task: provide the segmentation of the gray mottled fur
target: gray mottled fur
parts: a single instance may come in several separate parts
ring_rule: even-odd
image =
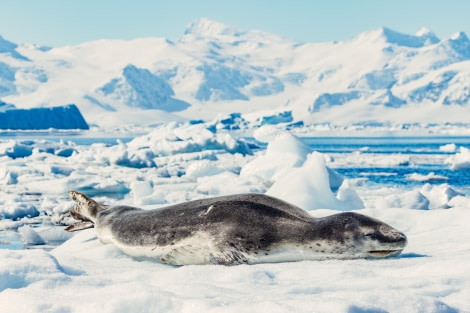
[[[80,204],[72,210],[75,219],[93,222],[99,238],[104,242],[113,242],[132,255],[139,257],[140,251],[163,251],[156,254],[163,262],[173,264],[232,264],[313,259],[372,257],[381,256],[382,250],[386,251],[383,256],[398,255],[406,244],[406,236],[380,221],[357,213],[343,213],[321,218],[314,218],[304,210],[276,198],[260,194],[240,194],[192,201],[154,210],[147,210],[126,206],[106,207],[77,192],[71,192],[72,198]],[[202,238],[195,243],[192,239],[198,236]],[[277,258],[272,256],[276,254],[283,255]]]

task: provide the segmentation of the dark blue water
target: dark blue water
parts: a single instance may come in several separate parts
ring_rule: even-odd
[[[453,143],[459,146],[470,147],[470,137],[463,137],[458,137],[307,137],[303,138],[304,142],[317,151],[325,153],[348,153],[356,151],[360,151],[364,153],[378,153],[389,154],[394,153],[417,154],[449,154],[451,153],[439,151],[439,147],[448,144]]]
[[[410,155],[412,161],[393,166],[382,166],[366,165],[335,168],[337,172],[348,178],[367,178],[369,183],[413,187],[427,183],[434,184],[446,183],[457,188],[470,195],[470,170],[451,170],[448,164],[441,162],[432,162],[433,158],[440,157],[440,161],[444,157],[454,155],[456,152],[447,152],[440,150],[442,146],[453,143],[458,147],[470,148],[470,137],[332,137],[309,137],[302,140],[315,150],[324,153],[333,154],[352,153],[358,151],[366,157],[373,154],[387,155]],[[431,173],[448,178],[425,181],[410,180],[407,175],[414,174],[427,175]]]

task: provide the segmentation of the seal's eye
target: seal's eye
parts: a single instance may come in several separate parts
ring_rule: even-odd
[[[367,232],[369,233],[365,233],[364,236],[365,237],[372,239],[376,239],[377,236],[376,233],[372,232]]]

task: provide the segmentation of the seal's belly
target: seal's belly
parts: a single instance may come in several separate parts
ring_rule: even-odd
[[[119,248],[125,253],[136,258],[149,258],[155,260],[160,260],[165,263],[178,265],[195,264],[215,264],[212,256],[221,252],[217,242],[207,233],[202,232],[198,232],[189,237],[178,241],[174,241],[170,244],[166,245],[157,245],[158,239],[153,237],[154,241],[149,238],[145,242],[154,242],[154,244],[131,244],[121,241],[118,237],[110,235],[98,238],[103,242],[115,244]]]
[[[274,248],[269,251],[261,251],[250,258],[248,263],[252,264],[265,263],[279,263],[286,262],[309,261],[317,261],[333,259],[350,259],[363,258],[367,257],[367,254],[358,250],[349,249],[339,252],[336,246],[330,246],[332,247],[325,246],[320,249],[315,249],[310,245],[293,245],[286,244]]]
[[[306,245],[292,242],[286,242],[274,245],[265,249],[254,249],[248,250],[239,245],[238,247],[229,244],[225,241],[216,238],[208,232],[201,231],[194,233],[190,236],[167,245],[157,245],[158,239],[156,234],[153,238],[145,238],[144,242],[152,242],[155,244],[130,244],[121,240],[119,236],[114,236],[108,228],[97,229],[98,238],[104,243],[113,243],[125,253],[136,258],[148,258],[154,260],[158,260],[164,263],[175,265],[188,265],[215,264],[232,265],[245,263],[249,264],[268,263],[291,262],[312,260],[345,259],[363,258],[367,256],[363,252],[343,246],[333,244],[330,242],[323,242],[319,245],[310,243]]]

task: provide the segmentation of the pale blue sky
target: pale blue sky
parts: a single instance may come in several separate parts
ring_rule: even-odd
[[[304,42],[320,42],[346,39],[364,31],[371,30],[383,26],[405,33],[414,34],[423,26],[430,28],[441,38],[447,38],[457,31],[464,31],[470,36],[470,0],[392,0],[356,0],[288,0],[284,1],[274,0],[170,0],[166,1],[148,0],[0,0],[0,35],[9,40],[18,43],[33,43],[49,46],[60,46],[80,43],[101,38],[128,39],[144,37],[164,37],[174,40],[180,37],[189,23],[200,17],[206,17],[245,30],[257,29],[281,35],[285,37]]]

